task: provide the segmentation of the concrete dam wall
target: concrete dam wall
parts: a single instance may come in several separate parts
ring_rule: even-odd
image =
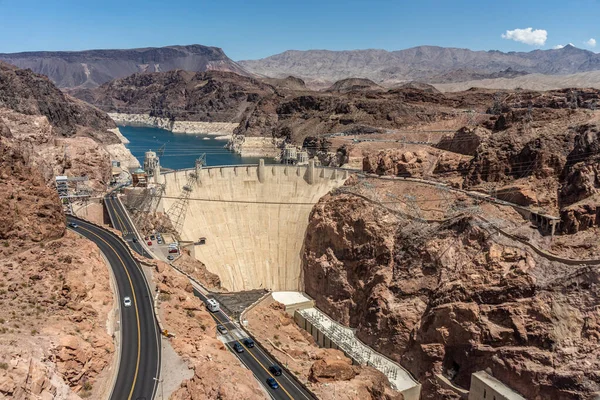
[[[194,244],[194,257],[203,262],[210,271],[218,275],[226,289],[236,291],[264,288],[275,290],[299,290],[303,288],[301,253],[311,210],[319,199],[333,189],[342,185],[348,177],[348,171],[316,167],[312,163],[307,166],[261,165],[217,167],[177,171],[160,175],[166,188],[161,203],[163,210],[168,210],[177,200],[187,184],[190,190],[188,204],[180,234],[183,241],[199,242],[199,238],[206,238],[205,244]]]

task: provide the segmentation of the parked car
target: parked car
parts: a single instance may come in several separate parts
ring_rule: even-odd
[[[228,333],[228,332],[227,328],[222,325],[217,325],[217,329],[219,332],[220,333],[224,335]]]
[[[149,241],[150,239],[147,235],[144,239],[144,240]]]
[[[169,248],[168,253],[178,253],[178,249],[174,248]]]
[[[150,238],[151,240],[155,240],[156,239],[155,235],[151,235]]]
[[[163,244],[163,243],[162,239],[158,238],[157,241],[158,244]]]
[[[271,387],[273,389],[278,389],[279,387],[278,383],[277,382],[274,378],[270,377],[266,379],[266,381],[270,388]]]
[[[277,376],[281,376],[282,374],[282,370],[278,365],[274,364],[269,367],[269,371],[274,375]]]
[[[170,261],[174,260],[174,256],[172,255],[168,255],[167,259]]]
[[[131,298],[127,296],[128,297],[124,297],[123,302],[124,302],[124,306],[126,307],[130,307],[132,303]]]
[[[243,353],[244,351],[244,350],[243,346],[239,343],[236,342],[233,346],[234,350],[238,353]]]
[[[152,245],[152,241],[148,241],[147,244],[147,245],[151,246]]]
[[[244,345],[249,348],[253,348],[255,345],[254,341],[250,338],[246,338],[245,340],[244,338]]]

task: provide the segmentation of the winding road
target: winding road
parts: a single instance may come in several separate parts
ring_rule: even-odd
[[[120,355],[118,372],[110,399],[115,400],[152,400],[156,392],[160,372],[161,354],[161,340],[153,309],[153,300],[147,283],[140,266],[120,239],[110,232],[91,224],[68,215],[67,222],[74,222],[78,226],[68,228],[92,241],[97,245],[110,264],[115,278],[118,291],[115,295],[119,299],[120,319]],[[126,296],[131,298],[131,306],[125,307],[123,300]]]
[[[281,376],[274,376],[269,370],[270,366],[276,364],[275,360],[257,343],[252,349],[244,345],[244,339],[248,338],[247,333],[241,329],[222,310],[211,314],[216,323],[225,326],[228,330],[227,335],[218,335],[225,344],[238,358],[244,366],[251,370],[256,378],[262,385],[271,398],[277,400],[312,400],[315,398],[290,374],[284,370]],[[138,237],[126,211],[118,200],[109,195],[104,198],[107,210],[115,228],[121,231],[126,241],[130,242],[131,247],[140,254],[149,258],[156,258],[148,252],[140,242],[142,238]],[[195,295],[205,302],[207,298],[202,287],[192,281]],[[265,380],[273,376],[279,384],[279,388],[275,390],[269,387]],[[232,348],[236,342],[244,347],[244,352],[238,353]]]

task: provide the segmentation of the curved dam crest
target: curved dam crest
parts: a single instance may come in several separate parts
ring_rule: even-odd
[[[194,246],[194,257],[206,265],[207,269],[220,277],[223,287],[231,291],[237,291],[266,288],[272,290],[303,290],[301,253],[311,210],[321,197],[343,184],[349,175],[348,171],[330,168],[316,167],[312,162],[305,166],[273,165],[229,166],[175,171],[162,174],[161,179],[165,186],[164,196],[159,207],[166,211],[175,203],[187,184],[191,181],[191,192],[180,235],[182,240],[196,242],[201,238],[206,238],[206,244]]]

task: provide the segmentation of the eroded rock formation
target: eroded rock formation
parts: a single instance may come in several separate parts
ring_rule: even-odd
[[[114,345],[107,328],[115,325],[111,318],[112,298],[107,267],[97,248],[89,242],[65,231],[65,225],[60,202],[55,191],[47,186],[39,172],[28,164],[25,157],[16,149],[9,147],[0,138],[0,247],[2,279],[0,283],[0,332],[2,336],[0,343],[0,395],[16,399],[73,399],[76,393],[82,396],[94,395],[99,397],[108,396],[106,375],[98,377],[111,364],[114,354]]]
[[[596,372],[600,366],[599,291],[600,272],[597,267],[573,267],[550,261],[527,251],[517,243],[493,235],[477,216],[459,212],[449,219],[432,222],[410,218],[390,208],[351,194],[342,194],[324,197],[313,210],[305,243],[304,277],[307,293],[316,299],[317,306],[340,322],[356,328],[359,338],[375,348],[402,363],[423,385],[423,398],[436,399],[444,395],[433,374],[444,374],[460,386],[468,388],[471,373],[488,367],[497,378],[530,399],[587,399],[600,389],[600,377]]]

